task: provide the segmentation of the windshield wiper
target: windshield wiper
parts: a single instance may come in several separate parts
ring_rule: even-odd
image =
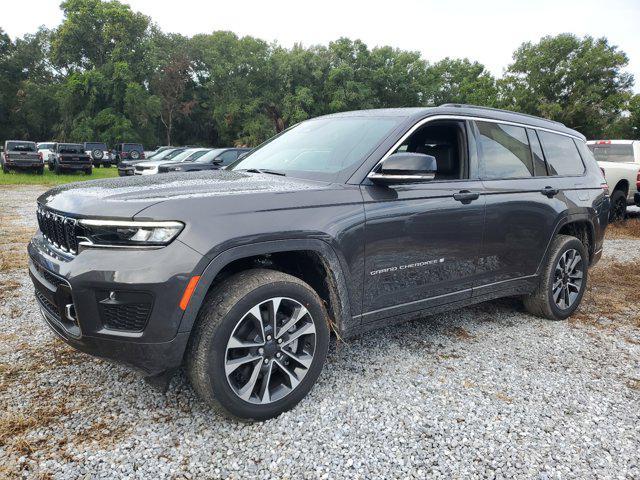
[[[251,169],[247,169],[243,170],[251,173],[259,173],[277,175],[281,176],[285,176],[287,175],[283,172],[267,169],[249,168]]]

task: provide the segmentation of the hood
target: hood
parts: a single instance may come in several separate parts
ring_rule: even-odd
[[[160,175],[132,176],[67,184],[51,189],[38,198],[38,203],[54,210],[74,216],[109,218],[131,218],[144,209],[158,203],[178,199],[214,197],[248,194],[271,193],[279,193],[326,188],[327,183],[266,174],[218,170],[187,173],[168,173]]]

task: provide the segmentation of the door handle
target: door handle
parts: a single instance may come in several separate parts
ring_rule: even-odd
[[[551,187],[552,186],[545,186],[541,191],[541,193],[550,198],[551,198],[558,194],[559,193],[559,189]]]
[[[474,200],[478,199],[480,195],[476,192],[472,192],[468,190],[462,190],[459,192],[453,194],[453,198],[457,201],[459,201],[464,204],[469,204]]]

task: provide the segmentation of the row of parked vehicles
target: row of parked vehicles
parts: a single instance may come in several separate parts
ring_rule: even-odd
[[[134,159],[124,160],[118,163],[118,172],[120,176],[141,175],[147,175],[160,173],[211,170],[221,169],[229,165],[248,152],[250,148],[214,148],[192,147],[187,146],[179,147],[164,146],[159,148],[145,159]]]

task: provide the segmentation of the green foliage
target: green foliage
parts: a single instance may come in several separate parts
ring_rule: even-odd
[[[502,107],[559,120],[591,137],[612,136],[637,139],[640,122],[640,99],[631,94],[633,78],[623,70],[627,64],[626,54],[605,40],[564,34],[521,45],[503,79],[495,79],[482,64],[468,59],[445,59],[430,65],[419,53],[383,46],[370,49],[362,41],[342,38],[323,46],[285,48],[250,36],[240,37],[232,32],[222,31],[188,37],[161,31],[150,19],[116,0],[65,0],[61,5],[65,17],[59,27],[51,31],[43,29],[13,41],[0,29],[0,138],[22,138],[36,140],[102,141],[111,144],[122,141],[139,141],[149,147],[165,143],[221,146],[234,145],[255,145],[297,122],[327,113],[356,109],[436,105],[450,102]]]
[[[601,135],[609,124],[616,121],[628,101],[634,77],[622,70],[629,63],[626,54],[603,38],[597,39],[587,36],[581,39],[571,34],[562,34],[555,37],[544,37],[538,44],[524,43],[514,54],[514,63],[510,65],[502,84],[505,104],[521,111],[557,120],[579,130],[588,137],[592,138]]]

